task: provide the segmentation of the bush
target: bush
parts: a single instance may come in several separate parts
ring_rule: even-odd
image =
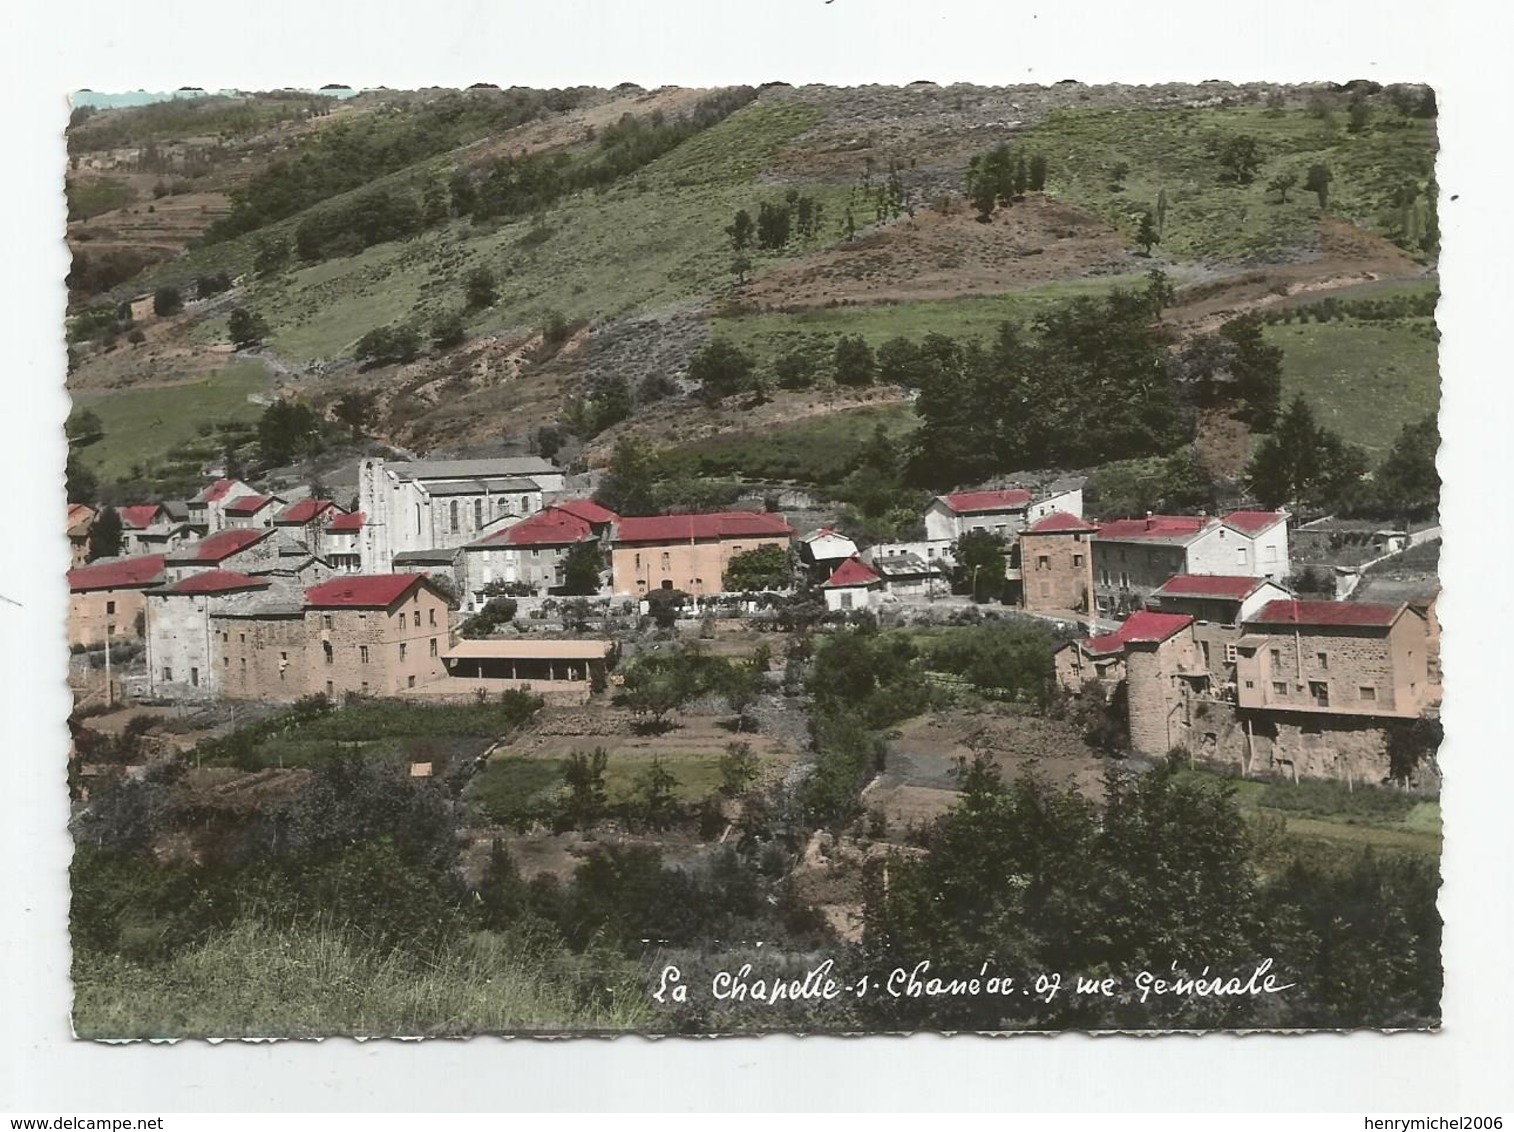
[[[155,314],[160,317],[170,316],[183,310],[184,304],[183,298],[179,288],[172,286],[165,286],[158,289],[153,295],[153,309]]]

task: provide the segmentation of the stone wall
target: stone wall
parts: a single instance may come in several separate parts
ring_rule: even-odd
[[[1088,609],[1093,591],[1092,545],[1085,532],[1034,534],[1022,532],[1020,538],[1022,590],[1024,606],[1027,610],[1045,611],[1060,610],[1075,611]]]

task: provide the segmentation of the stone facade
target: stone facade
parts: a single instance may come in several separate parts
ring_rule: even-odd
[[[1089,609],[1094,587],[1091,529],[1037,531],[1034,525],[1020,534],[1019,549],[1023,604],[1026,609],[1036,611],[1085,611]]]
[[[1161,642],[1132,642],[1126,647],[1125,660],[1127,670],[1130,742],[1136,752],[1150,756],[1160,756],[1175,748],[1187,748],[1188,715],[1186,709],[1199,688],[1208,686],[1208,674],[1202,667],[1199,651],[1191,633],[1184,630]]]
[[[142,589],[123,588],[71,593],[68,626],[68,645],[89,648],[103,646],[107,640],[141,639],[145,619],[146,599]]]

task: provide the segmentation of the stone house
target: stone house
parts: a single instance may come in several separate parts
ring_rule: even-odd
[[[343,573],[358,573],[361,569],[361,541],[366,517],[362,511],[336,515],[324,527],[317,542],[318,551],[335,571]]]
[[[370,573],[390,570],[396,554],[408,551],[458,548],[541,509],[545,495],[561,491],[565,478],[560,468],[541,457],[504,457],[489,459],[392,462],[377,458],[363,460],[359,467],[358,509],[366,516],[359,540],[362,568]]]
[[[884,582],[883,576],[856,558],[851,558],[841,564],[822,586],[827,609],[832,612],[846,612],[871,609],[877,604],[883,594]]]
[[[642,596],[655,589],[679,590],[697,597],[725,592],[724,571],[734,556],[766,546],[789,547],[794,530],[780,514],[737,511],[625,518],[614,525],[612,557],[613,590],[616,595]]]
[[[1066,692],[1077,694],[1088,680],[1097,680],[1111,688],[1127,677],[1128,650],[1131,645],[1162,646],[1193,624],[1193,618],[1187,615],[1136,611],[1113,632],[1069,642],[1054,653],[1054,666],[1058,683]]]
[[[1093,567],[1092,538],[1099,528],[1068,512],[1053,512],[1022,530],[1019,536],[1018,551],[1022,606],[1032,611],[1087,611],[1091,606],[1093,590]]]
[[[951,591],[950,569],[946,560],[941,558],[931,561],[912,553],[900,553],[873,555],[865,551],[860,559],[882,578],[884,592],[892,598],[931,598],[949,595]]]
[[[281,548],[287,545],[276,539],[272,529],[227,529],[183,546],[165,557],[170,581],[178,581],[193,574],[215,569],[248,572],[272,568],[279,562]]]
[[[529,587],[532,594],[542,596],[564,585],[567,555],[577,546],[603,541],[613,522],[614,514],[600,507],[596,513],[582,507],[552,506],[462,548],[458,571],[465,609],[480,609],[496,586]],[[599,513],[611,517],[596,526],[582,515]]]
[[[1212,622],[1229,626],[1238,626],[1273,601],[1291,598],[1291,594],[1281,586],[1267,579],[1248,576],[1179,574],[1168,579],[1148,599],[1146,607],[1154,611],[1189,614],[1200,622]]]
[[[285,507],[285,500],[275,495],[248,494],[230,500],[224,507],[224,519],[228,529],[268,529],[274,526],[275,516]]]
[[[348,513],[343,508],[329,500],[306,498],[285,507],[272,517],[272,525],[281,532],[298,539],[306,545],[314,555],[325,558],[327,549],[325,535],[330,525]]]
[[[221,695],[237,699],[288,701],[313,693],[335,698],[349,693],[380,696],[395,695],[444,676],[443,654],[450,644],[451,600],[423,574],[340,576],[306,590],[299,602],[273,601],[212,616],[212,639],[221,673]]]
[[[212,641],[212,616],[223,609],[243,605],[251,595],[261,596],[273,586],[272,580],[229,570],[211,570],[188,576],[149,591],[147,598],[147,688],[153,699],[189,700],[210,699],[220,695],[221,668],[216,664],[218,652]]]
[[[114,639],[139,639],[145,631],[146,591],[162,582],[166,575],[166,563],[163,555],[103,559],[71,570],[68,575],[70,602],[68,621],[69,646],[98,647]]]
[[[206,487],[187,502],[188,522],[194,533],[202,538],[213,533],[226,529],[225,508],[233,500],[257,494],[251,486],[237,479],[221,478]]]
[[[67,511],[67,535],[70,545],[70,567],[81,567],[87,563],[89,550],[89,538],[92,527],[98,513],[95,509],[85,504],[69,504]]]
[[[122,528],[122,547],[125,554],[164,554],[175,550],[193,540],[194,534],[187,522],[174,516],[166,505],[161,503],[149,503],[123,507],[118,510]]]

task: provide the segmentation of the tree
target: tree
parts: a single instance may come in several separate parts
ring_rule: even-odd
[[[564,764],[564,781],[568,788],[568,796],[564,805],[564,816],[570,828],[588,829],[605,814],[608,804],[605,777],[609,753],[602,747],[597,747],[591,752],[573,751]]]
[[[1153,267],[1146,274],[1147,284],[1145,292],[1154,313],[1159,316],[1166,307],[1170,305],[1175,297],[1175,288],[1167,274],[1159,268]]]
[[[1035,192],[1044,191],[1047,175],[1047,160],[1044,155],[1035,154],[1030,157],[1028,173],[1028,190]]]
[[[658,628],[665,631],[673,629],[680,614],[689,597],[681,590],[659,588],[648,593],[646,598],[649,609],[649,615]]]
[[[1371,109],[1362,93],[1358,91],[1351,99],[1348,110],[1348,132],[1354,134],[1362,133],[1367,129],[1371,118]]]
[[[104,435],[103,425],[97,413],[88,408],[77,408],[69,416],[65,425],[65,434],[70,448],[82,448],[98,442]]]
[[[790,210],[787,204],[764,203],[760,204],[756,227],[757,248],[764,250],[780,250],[786,246],[790,236],[791,218]]]
[[[861,334],[839,337],[834,352],[834,375],[838,384],[849,386],[864,386],[872,384],[875,374],[875,361],[873,352]]]
[[[721,778],[720,793],[727,798],[736,798],[743,794],[757,778],[760,769],[758,760],[749,742],[732,742],[727,745],[725,753],[720,759],[719,768]]]
[[[690,360],[688,374],[690,379],[698,383],[705,398],[711,402],[750,388],[754,367],[754,361],[734,345],[724,340],[715,340],[699,350]]]
[[[1002,539],[991,531],[972,529],[952,544],[952,555],[956,563],[957,584],[971,594],[975,602],[985,602],[995,600],[1002,596],[1006,580],[1006,547]]]
[[[746,255],[739,255],[733,260],[731,270],[737,277],[738,283],[744,283],[747,275],[752,269],[752,262]]]
[[[118,512],[112,507],[107,507],[97,515],[90,529],[88,541],[88,559],[92,561],[101,558],[115,557],[121,553],[122,546],[123,526]]]
[[[1240,185],[1249,185],[1264,162],[1258,140],[1251,135],[1239,134],[1226,137],[1215,146],[1215,155],[1221,167],[1224,178]]]
[[[405,363],[411,362],[419,355],[421,342],[419,331],[414,326],[398,325],[397,326],[376,328],[363,335],[354,346],[354,357],[358,360],[370,364]]]
[[[884,342],[879,348],[876,355],[877,378],[882,383],[911,387],[916,384],[920,363],[920,352],[918,346],[908,338],[897,336]]]
[[[472,214],[476,208],[478,196],[476,187],[468,174],[459,168],[450,179],[448,185],[452,214],[460,217]]]
[[[1375,475],[1373,484],[1377,505],[1384,513],[1397,517],[1416,518],[1433,514],[1438,510],[1441,482],[1435,465],[1441,442],[1436,415],[1431,414],[1420,421],[1405,425]]]
[[[678,779],[667,770],[660,755],[654,755],[651,765],[638,780],[636,790],[639,808],[646,824],[654,830],[666,829],[676,819],[678,811],[677,791]]]
[[[789,553],[783,546],[767,545],[732,556],[724,572],[724,588],[731,592],[751,592],[786,589],[791,586],[793,574]]]
[[[1278,192],[1281,204],[1287,204],[1288,194],[1298,182],[1298,177],[1296,173],[1289,171],[1278,174],[1270,181],[1267,187],[1269,192]]]
[[[229,290],[232,285],[230,275],[225,271],[199,276],[196,282],[196,297],[202,299]]]
[[[319,445],[322,418],[305,402],[279,399],[267,407],[259,419],[257,430],[258,447],[262,461],[271,468],[287,464],[293,457],[311,452]]]
[[[605,567],[604,553],[598,540],[592,539],[577,544],[570,548],[564,559],[564,572],[563,593],[570,595],[594,595],[599,593],[601,586],[601,575]]]
[[[1314,164],[1309,168],[1303,186],[1305,190],[1316,193],[1321,211],[1328,209],[1329,193],[1329,187],[1332,180],[1332,174],[1327,164]]]
[[[287,240],[281,237],[268,237],[258,242],[253,259],[253,273],[260,278],[266,278],[281,271],[290,259],[290,246]]]
[[[439,315],[432,322],[431,335],[433,346],[439,351],[451,349],[463,343],[466,337],[461,313],[452,312]]]
[[[173,315],[183,310],[184,302],[180,290],[176,286],[168,285],[158,288],[155,292],[153,298],[153,309],[156,316],[163,317]]]
[[[733,223],[726,228],[726,232],[731,239],[733,250],[739,253],[751,245],[755,229],[755,225],[749,212],[745,209],[740,209],[735,215]]]
[[[1336,434],[1317,424],[1307,401],[1299,394],[1278,421],[1274,433],[1262,443],[1247,468],[1248,487],[1265,508],[1274,509],[1290,503],[1304,509],[1334,510],[1349,501],[1367,467],[1361,450],[1345,444]]]
[[[497,301],[497,286],[494,272],[488,266],[479,266],[469,271],[465,283],[465,294],[466,310],[470,312],[493,307]]]
[[[1153,247],[1160,242],[1160,235],[1156,226],[1153,214],[1149,209],[1141,214],[1135,241],[1142,246],[1143,254],[1149,256]]]
[[[346,425],[351,429],[353,438],[357,439],[371,423],[375,406],[376,396],[372,391],[354,391],[346,392],[333,403],[332,414],[338,421]]]
[[[260,314],[238,307],[231,312],[228,323],[228,331],[233,347],[238,350],[244,350],[260,345],[267,337],[269,330],[266,322]]]
[[[76,453],[70,450],[66,460],[66,493],[68,502],[92,504],[97,497],[99,488],[97,477],[79,458]]]
[[[616,442],[607,472],[593,497],[604,506],[623,516],[642,516],[655,514],[656,463],[654,454],[645,443],[632,437],[624,437]]]
[[[615,700],[647,721],[647,730],[661,731],[666,728],[668,715],[694,698],[701,690],[684,655],[648,654],[635,658],[626,670],[622,690]]]

